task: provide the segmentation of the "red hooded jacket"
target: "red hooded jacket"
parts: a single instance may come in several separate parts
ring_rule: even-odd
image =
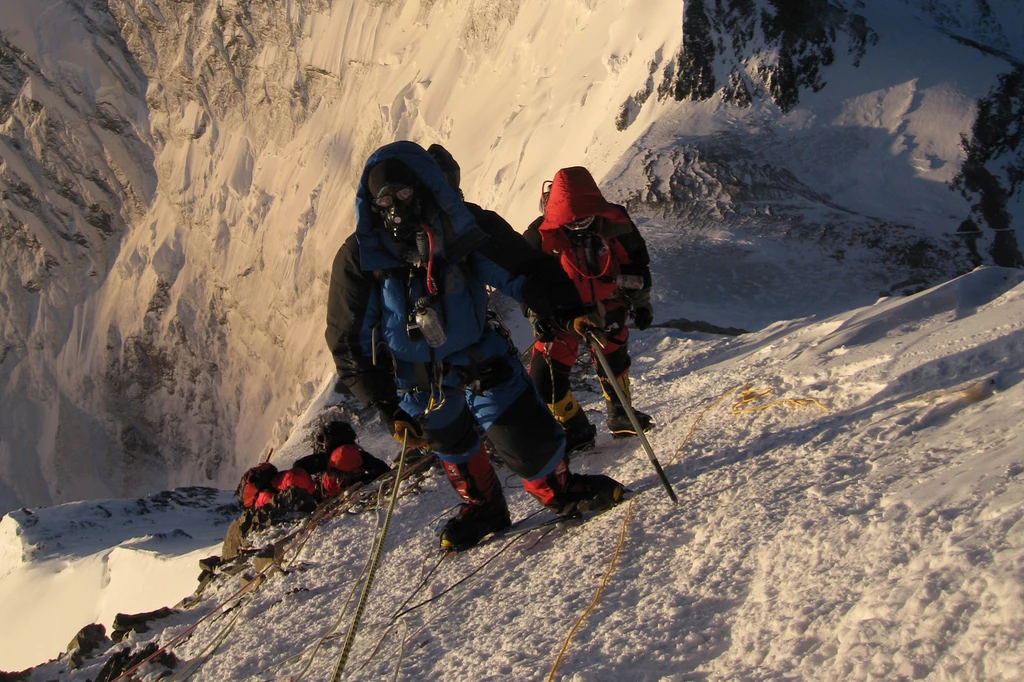
[[[589,171],[581,166],[560,169],[554,176],[546,203],[544,215],[533,223],[524,235],[531,244],[558,258],[563,268],[575,284],[584,303],[609,300],[619,295],[618,278],[619,274],[634,274],[642,276],[644,288],[650,288],[649,257],[644,240],[624,208],[609,202],[602,195]],[[570,238],[568,230],[562,227],[566,224],[590,216],[596,216],[590,230],[595,238],[582,242]]]

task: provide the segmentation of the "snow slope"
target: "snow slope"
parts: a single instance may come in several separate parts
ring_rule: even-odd
[[[650,438],[681,500],[672,506],[637,443],[599,436],[598,450],[573,461],[579,471],[608,471],[640,492],[631,502],[578,527],[527,535],[507,547],[502,539],[442,563],[421,590],[415,590],[437,558],[432,527],[456,499],[437,472],[418,494],[402,498],[344,679],[545,680],[570,630],[607,579],[605,590],[571,642],[554,680],[798,679],[899,679],[1016,680],[1023,666],[1024,465],[1020,420],[1024,333],[1024,274],[1015,270],[984,268],[914,296],[889,298],[844,313],[781,321],[753,334],[729,338],[656,329],[634,334],[635,402],[659,421]],[[371,513],[330,520],[315,532],[286,576],[276,575],[230,614],[207,620],[173,652],[185,662],[207,655],[193,679],[224,680],[298,679],[318,640],[333,629],[342,633],[323,642],[304,679],[328,679],[352,616],[351,599],[380,521]],[[165,631],[130,637],[134,648],[149,639],[165,643],[238,589],[231,578],[206,591],[197,605],[168,620]],[[594,421],[602,418],[600,395],[591,374],[575,391]],[[536,508],[512,476],[503,477],[516,519]],[[395,450],[382,433],[364,427],[364,443],[389,459]],[[63,679],[87,679],[106,658],[100,655]],[[65,664],[44,665],[28,679],[51,679]],[[392,613],[432,597],[437,599],[392,622]],[[29,662],[17,651],[5,650],[1,666]],[[75,628],[69,626],[49,647],[54,654]],[[282,453],[283,462],[303,452],[297,443]],[[330,402],[325,391],[308,416]],[[168,605],[185,595],[167,591]],[[656,277],[670,265],[658,259]]]
[[[184,488],[134,500],[95,500],[32,511],[23,509],[4,516],[0,523],[0,605],[5,616],[0,622],[0,639],[5,641],[2,668],[20,668],[53,655],[55,649],[62,649],[85,622],[102,622],[109,629],[117,612],[140,612],[173,605],[183,596],[194,591],[199,570],[196,562],[217,550],[227,526],[237,510],[232,494],[207,488]]]

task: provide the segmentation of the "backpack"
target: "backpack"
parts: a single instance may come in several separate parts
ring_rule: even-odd
[[[277,521],[290,518],[293,513],[306,513],[315,510],[318,504],[318,492],[314,479],[304,470],[297,467],[285,471],[277,472],[273,477],[268,488],[258,491],[252,506],[247,508],[247,513],[251,514],[250,527],[265,527]]]
[[[264,491],[273,491],[273,480],[279,473],[276,467],[268,462],[264,462],[248,470],[243,475],[236,491],[237,496],[242,507],[248,509],[254,509],[260,493]]]
[[[307,494],[314,494],[316,489],[310,474],[301,468],[293,468],[280,473],[273,479],[272,484],[273,488],[278,492],[284,492],[292,488],[296,488],[304,490]]]
[[[316,476],[321,497],[325,499],[339,495],[347,488],[357,483],[371,481],[391,470],[387,464],[352,443],[334,449],[328,457],[326,470]]]
[[[303,469],[295,467],[279,474],[273,481],[275,492],[272,504],[269,509],[271,519],[277,519],[294,512],[304,513],[314,511],[318,505],[319,501],[317,487],[312,476]]]

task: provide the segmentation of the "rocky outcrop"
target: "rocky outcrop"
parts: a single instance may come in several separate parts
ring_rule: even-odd
[[[799,103],[802,90],[818,91],[826,85],[825,69],[835,61],[840,51],[851,64],[858,65],[869,45],[877,41],[877,34],[868,27],[865,17],[826,0],[696,0],[686,3],[683,18],[683,41],[681,51],[667,67],[658,91],[661,96],[681,100],[703,101],[719,93],[726,101],[748,107],[754,99],[766,99],[786,113]]]
[[[994,233],[988,250],[994,263],[1006,267],[1024,267],[1024,262],[1017,243],[1012,215],[1007,206],[1012,198],[1020,199],[1024,186],[1024,75],[1024,65],[1000,76],[998,85],[989,95],[978,102],[977,114],[970,138],[964,138],[963,146],[967,156],[962,168],[952,183],[971,204],[971,216],[964,220],[958,232],[968,239],[977,238],[980,225],[986,226]]]

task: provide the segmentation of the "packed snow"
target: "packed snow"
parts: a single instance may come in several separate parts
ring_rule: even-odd
[[[630,501],[581,525],[546,527],[489,543],[440,563],[434,526],[457,500],[437,470],[416,493],[400,498],[344,679],[546,679],[563,645],[568,647],[552,680],[768,679],[1019,679],[1024,665],[1024,462],[1019,415],[1024,403],[1024,272],[984,267],[933,289],[832,315],[782,321],[738,338],[655,329],[633,333],[635,402],[659,421],[649,438],[681,501],[672,505],[637,441],[599,436],[597,450],[573,460],[575,470],[609,472],[638,492]],[[380,524],[380,512],[326,520],[281,573],[217,611],[172,649],[197,680],[300,679],[328,679],[353,615],[353,596]],[[10,647],[12,632],[4,633],[3,666],[16,668],[56,654],[87,619],[71,623],[57,617],[49,588],[32,590],[53,619]],[[63,511],[39,509],[37,525],[24,529],[24,515],[5,518],[3,585],[8,594],[34,588],[13,547],[28,551],[47,528],[62,530]],[[166,643],[238,591],[239,583],[226,577],[203,592],[199,602],[167,620],[161,632],[129,635],[132,647],[148,639]],[[583,372],[575,389],[593,421],[601,420],[603,402],[591,372]],[[503,472],[514,518],[524,518],[537,508],[514,477]],[[397,446],[375,426],[362,428],[364,446],[388,460],[397,457]],[[187,595],[180,582],[153,579],[148,588],[171,606]],[[81,595],[97,594],[96,578],[83,571],[75,586]],[[58,679],[85,679],[96,673],[102,658]],[[337,400],[326,384],[306,418]],[[282,463],[305,453],[300,439],[278,454]],[[571,641],[567,636],[605,582],[603,592]],[[50,679],[63,664],[51,662],[29,679]],[[665,277],[672,265],[655,256],[655,280]],[[799,293],[813,296],[815,280],[807,276]],[[182,556],[179,571],[197,571],[189,556]],[[660,254],[667,241],[654,239],[651,250]]]

